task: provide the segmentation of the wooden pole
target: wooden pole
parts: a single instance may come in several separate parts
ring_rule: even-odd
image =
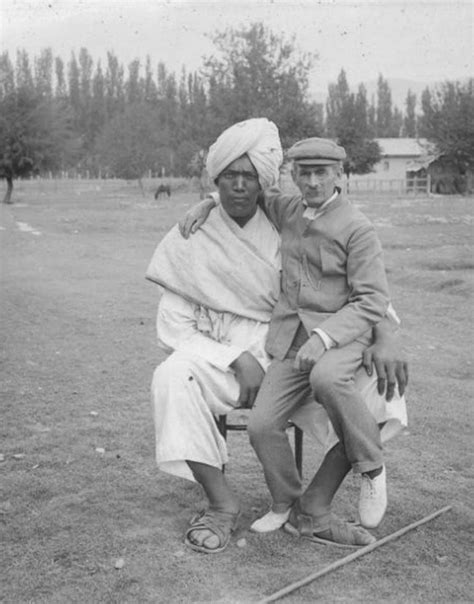
[[[296,582],[295,582],[263,599],[256,604],[266,604],[277,600],[283,597],[318,578],[331,572],[344,565],[369,553],[375,549],[389,542],[394,540],[417,527],[430,521],[444,513],[450,510],[453,506],[449,505],[427,516],[420,520],[416,521],[405,527],[369,545],[363,547],[351,554],[342,558]]]

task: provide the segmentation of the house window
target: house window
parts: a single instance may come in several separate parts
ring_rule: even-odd
[[[383,169],[384,171],[388,171],[390,166],[390,165],[388,160],[384,160],[383,163]]]

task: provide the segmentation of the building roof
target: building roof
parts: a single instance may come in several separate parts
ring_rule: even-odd
[[[426,139],[422,138],[417,139],[413,138],[377,138],[376,140],[380,147],[383,157],[412,157],[410,158],[424,157],[428,155],[433,155],[434,151],[433,144]]]

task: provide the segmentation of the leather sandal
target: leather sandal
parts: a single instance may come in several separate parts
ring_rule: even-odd
[[[240,512],[234,513],[208,509],[193,517],[185,534],[184,543],[193,550],[205,553],[219,553],[225,550],[229,543],[231,534],[237,527],[241,514]],[[219,538],[219,545],[215,548],[206,547],[204,544],[200,545],[193,543],[189,538],[191,532],[203,530],[208,531]]]
[[[284,526],[285,531],[295,536],[304,538],[316,543],[338,547],[349,548],[357,548],[368,545],[376,541],[375,537],[359,525],[354,524],[343,521],[333,514],[329,513],[322,516],[315,516],[302,512],[298,500],[292,508],[289,519]]]

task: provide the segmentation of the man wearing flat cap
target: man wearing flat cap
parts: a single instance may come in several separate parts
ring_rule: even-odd
[[[266,480],[273,498],[272,510],[275,520],[289,518],[285,528],[311,538],[360,546],[357,534],[330,513],[329,508],[332,498],[350,469],[363,475],[359,511],[361,524],[368,528],[377,527],[386,510],[385,474],[379,426],[354,384],[354,376],[362,361],[364,349],[371,343],[373,329],[386,314],[390,301],[380,242],[370,221],[343,197],[339,186],[345,150],[329,139],[311,138],[297,142],[289,151],[287,157],[293,161],[292,176],[302,195],[282,195],[278,188],[266,191],[265,205],[270,218],[280,231],[282,239],[282,280],[280,294],[271,319],[266,348],[273,359],[260,389],[248,427],[251,442],[263,466]],[[302,494],[297,490],[302,488],[290,462],[292,454],[285,429],[288,420],[298,407],[304,405],[309,389],[328,414],[340,442],[329,453],[308,489]]]
[[[361,524],[367,528],[375,528],[382,520],[386,507],[385,473],[381,443],[390,421],[385,407],[379,416],[372,414],[355,382],[355,374],[362,364],[364,351],[372,341],[372,334],[389,310],[390,302],[380,243],[371,222],[341,194],[342,162],[346,156],[344,149],[329,139],[311,138],[297,142],[287,153],[292,162],[292,177],[301,193],[286,195],[275,186],[265,189],[265,211],[281,235],[282,276],[279,296],[272,313],[265,349],[272,359],[257,396],[249,421],[248,429],[250,440],[263,466],[266,481],[273,500],[271,511],[251,526],[256,532],[266,532],[284,526],[287,531],[317,542],[348,546],[368,545],[374,537],[359,527],[344,522],[331,513],[331,503],[336,492],[350,469],[362,475],[359,508]],[[314,405],[314,399],[324,408],[331,421],[335,436],[318,471],[304,493],[286,431],[289,419],[309,405]],[[194,220],[192,231],[203,222],[203,215],[189,213],[189,225]]]

